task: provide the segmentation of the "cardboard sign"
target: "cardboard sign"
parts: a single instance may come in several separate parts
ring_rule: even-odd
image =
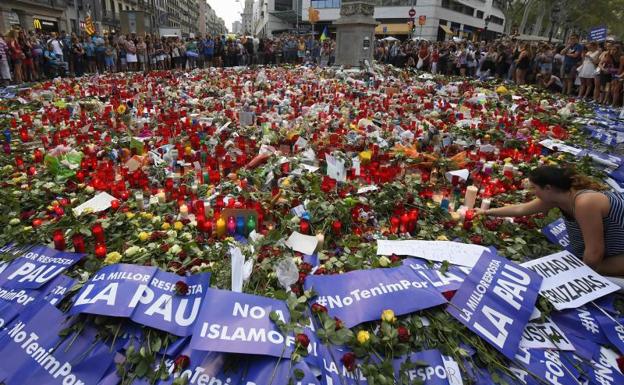
[[[557,310],[576,308],[601,297],[619,290],[618,286],[600,275],[587,266],[578,258],[567,251],[564,251],[531,261],[523,263],[522,266],[532,270],[543,278],[540,294],[549,300]]]

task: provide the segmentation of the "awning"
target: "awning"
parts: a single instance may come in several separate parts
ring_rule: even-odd
[[[380,35],[384,34],[389,35],[407,35],[410,31],[409,26],[405,23],[395,23],[391,24],[384,24],[378,25],[375,29],[375,34]],[[384,27],[386,28],[384,32]]]
[[[456,34],[452,31],[452,29],[446,25],[444,25],[440,24],[439,26],[444,32],[448,34],[452,35]]]

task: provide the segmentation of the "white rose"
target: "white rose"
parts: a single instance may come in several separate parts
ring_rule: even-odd
[[[192,240],[192,235],[190,233],[186,232],[185,232],[181,234],[180,238],[183,240],[188,241]]]
[[[131,247],[127,249],[124,253],[126,256],[130,257],[137,254],[140,250],[141,248],[137,246],[131,246]]]
[[[20,223],[20,220],[17,218],[12,218],[9,222],[10,225],[16,225]]]
[[[182,249],[179,245],[175,244],[167,251],[171,254],[172,254],[176,255],[182,251]]]

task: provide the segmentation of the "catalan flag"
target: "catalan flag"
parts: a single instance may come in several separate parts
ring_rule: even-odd
[[[327,39],[328,39],[328,31],[327,26],[325,26],[323,31],[320,37],[320,41],[323,42]]]

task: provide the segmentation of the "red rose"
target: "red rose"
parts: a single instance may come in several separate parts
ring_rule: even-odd
[[[621,356],[617,358],[616,361],[618,365],[620,372],[624,373],[624,356]]]
[[[402,259],[399,256],[393,253],[390,257],[390,261],[393,263],[396,263],[400,261]]]
[[[312,269],[312,265],[308,263],[305,262],[301,264],[299,270],[300,268],[300,272],[305,273],[309,273]]]
[[[344,327],[344,323],[339,318],[335,317],[334,316],[335,324],[335,330],[339,330],[343,328]]]
[[[319,314],[320,313],[327,313],[327,308],[324,306],[318,303],[313,303],[311,307],[313,313]]]
[[[299,284],[303,284],[307,275],[306,273],[302,272],[300,272],[299,275],[298,282]]]
[[[400,342],[408,342],[410,338],[410,334],[408,329],[407,328],[403,326],[399,326],[397,329],[398,334],[398,338]]]
[[[454,291],[447,291],[442,293],[445,298],[449,301],[452,299],[456,292],[456,290],[452,290]]]
[[[184,355],[179,355],[174,362],[174,366],[177,372],[179,370],[183,370],[186,368],[190,365],[190,359],[188,356]]]
[[[298,344],[304,348],[307,349],[308,345],[309,345],[310,341],[309,337],[306,334],[302,333],[298,333],[295,338],[297,343]]]
[[[175,284],[175,290],[177,294],[181,295],[185,295],[187,294],[189,290],[189,286],[183,281],[177,281]]]
[[[474,244],[481,245],[482,243],[482,237],[479,235],[473,235],[470,237],[470,241]]]
[[[169,250],[170,246],[168,244],[164,243],[159,246],[161,247],[159,247],[162,252],[165,253]]]
[[[348,371],[352,372],[356,369],[355,354],[351,352],[348,352],[343,355],[340,361]]]

